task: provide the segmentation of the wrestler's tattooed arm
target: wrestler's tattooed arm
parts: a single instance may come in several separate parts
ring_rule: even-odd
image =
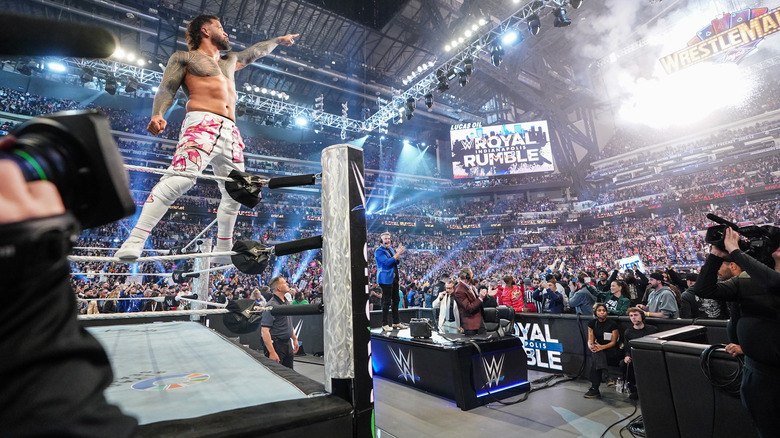
[[[267,55],[272,52],[279,43],[279,38],[274,38],[270,40],[257,43],[240,52],[236,52],[236,71],[243,68],[260,58]]]
[[[164,116],[165,112],[172,106],[178,89],[183,85],[186,72],[186,67],[190,57],[190,53],[181,51],[173,54],[169,60],[164,72],[162,80],[154,99],[152,115]]]

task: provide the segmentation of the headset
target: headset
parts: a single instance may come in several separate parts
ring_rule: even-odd
[[[629,308],[626,312],[626,316],[630,316],[628,314],[631,312],[636,312],[640,313],[641,317],[641,321],[644,323],[646,319],[647,315],[646,312],[638,308],[632,307],[633,308]]]

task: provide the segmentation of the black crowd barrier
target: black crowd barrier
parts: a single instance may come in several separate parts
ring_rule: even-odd
[[[646,436],[650,438],[678,437],[685,438],[712,437],[758,437],[757,433],[747,412],[737,397],[713,386],[701,370],[700,359],[702,352],[710,346],[710,328],[702,325],[689,325],[631,341],[631,346]],[[740,366],[736,360],[723,351],[714,351],[711,356],[710,369],[712,374],[723,376],[730,375]]]

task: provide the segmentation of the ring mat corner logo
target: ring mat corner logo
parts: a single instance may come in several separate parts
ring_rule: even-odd
[[[405,355],[399,346],[397,354],[390,346],[388,348],[395,363],[398,368],[400,373],[398,377],[403,379],[408,382],[417,383],[420,379],[420,377],[414,374],[413,358],[411,350]]]
[[[135,390],[152,391],[159,391],[182,388],[204,382],[209,379],[210,375],[202,373],[193,373],[189,374],[185,374],[165,375],[145,380],[134,384],[130,387]]]
[[[765,8],[744,9],[739,11],[724,14],[719,18],[713,19],[710,24],[698,31],[695,36],[688,41],[687,47],[658,59],[668,75],[701,62],[709,60],[720,62],[727,62],[738,63],[753,50],[767,36],[780,30],[780,8],[771,9]]]

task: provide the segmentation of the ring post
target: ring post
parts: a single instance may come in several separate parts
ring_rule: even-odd
[[[368,303],[368,281],[363,150],[349,145],[340,144],[325,148],[322,152],[322,184],[321,193],[323,242],[322,250],[323,260],[324,342],[326,386],[328,391],[349,401],[353,406],[353,436],[362,438],[374,436],[373,422],[374,410]]]

